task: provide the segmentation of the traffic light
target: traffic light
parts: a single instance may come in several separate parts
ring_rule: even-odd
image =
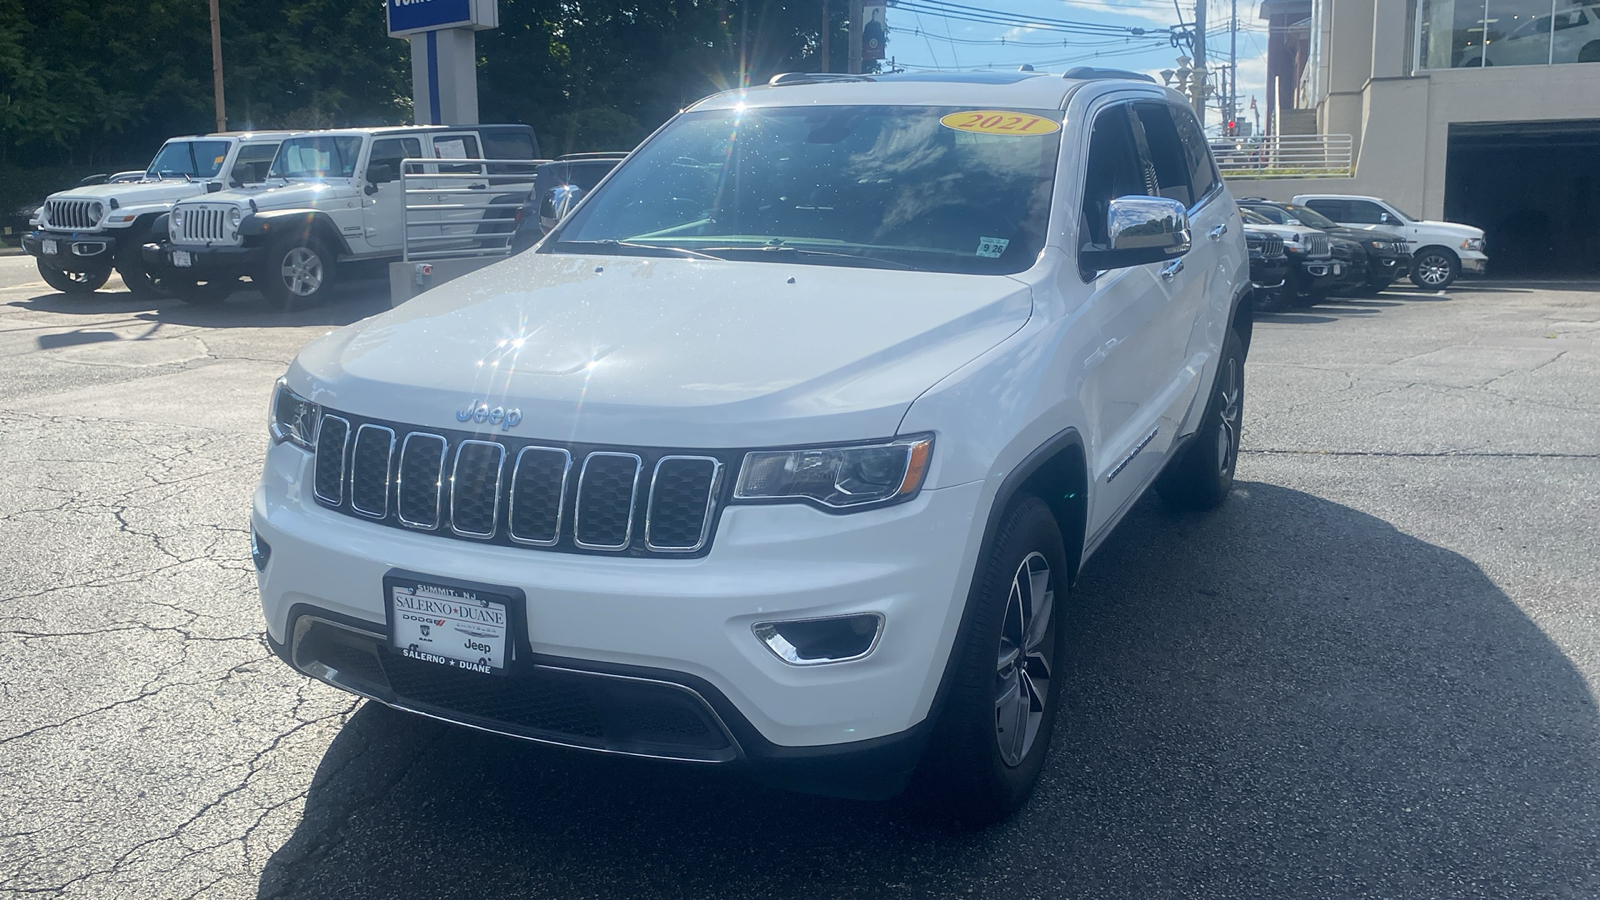
[[[1232,119],[1231,119],[1226,122],[1226,135],[1231,137],[1237,135],[1237,121]]]

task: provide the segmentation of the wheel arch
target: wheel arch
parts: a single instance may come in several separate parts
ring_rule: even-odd
[[[285,234],[297,234],[302,241],[315,238],[327,244],[338,254],[350,255],[352,251],[347,241],[327,214],[319,210],[280,210],[251,214],[241,222],[239,232],[242,236],[264,242],[277,239]]]
[[[1417,250],[1413,252],[1413,259],[1422,255],[1427,252],[1435,250],[1441,251],[1455,259],[1458,265],[1460,264],[1460,256],[1455,250],[1443,244],[1433,243],[1421,245]]]
[[[1235,297],[1229,314],[1228,325],[1239,337],[1247,358],[1253,334],[1254,310],[1254,291],[1248,284],[1241,288]]]

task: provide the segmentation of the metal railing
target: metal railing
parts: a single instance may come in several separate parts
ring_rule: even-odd
[[[1353,176],[1353,137],[1347,134],[1263,136],[1245,139],[1223,138],[1212,143],[1213,154],[1223,177],[1256,179],[1293,178],[1348,177]]]
[[[402,193],[403,258],[405,262],[507,256],[517,221],[517,211],[527,203],[533,187],[535,170],[547,160],[500,160],[415,158],[401,160],[399,180]]]

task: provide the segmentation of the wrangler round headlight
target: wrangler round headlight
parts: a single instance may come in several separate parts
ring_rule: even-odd
[[[172,211],[170,220],[172,225],[181,228],[184,223],[185,213],[183,207],[177,206]]]
[[[89,210],[91,219],[94,223],[98,223],[103,216],[105,209],[104,204],[97,201],[90,204]]]
[[[242,219],[242,215],[241,210],[237,207],[232,207],[229,212],[229,225],[234,229],[238,228]]]
[[[745,457],[735,491],[736,500],[807,501],[832,509],[854,509],[883,504],[910,497],[919,490],[928,472],[933,436],[919,435],[875,444],[748,452]]]

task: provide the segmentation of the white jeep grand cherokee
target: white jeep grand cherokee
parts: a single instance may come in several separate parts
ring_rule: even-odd
[[[253,507],[254,553],[270,639],[282,658],[305,674],[403,710],[528,740],[613,753],[746,767],[774,784],[862,798],[896,794],[918,769],[968,822],[996,821],[1020,807],[1037,781],[1063,690],[1069,588],[1082,563],[1151,484],[1176,507],[1210,508],[1229,493],[1238,445],[1250,320],[1248,263],[1240,218],[1184,98],[1130,74],[1078,69],[1066,77],[1033,73],[878,77],[779,76],[767,87],[712,96],[667,122],[533,250],[433,290],[394,310],[329,334],[301,351],[271,400],[271,447]]]

